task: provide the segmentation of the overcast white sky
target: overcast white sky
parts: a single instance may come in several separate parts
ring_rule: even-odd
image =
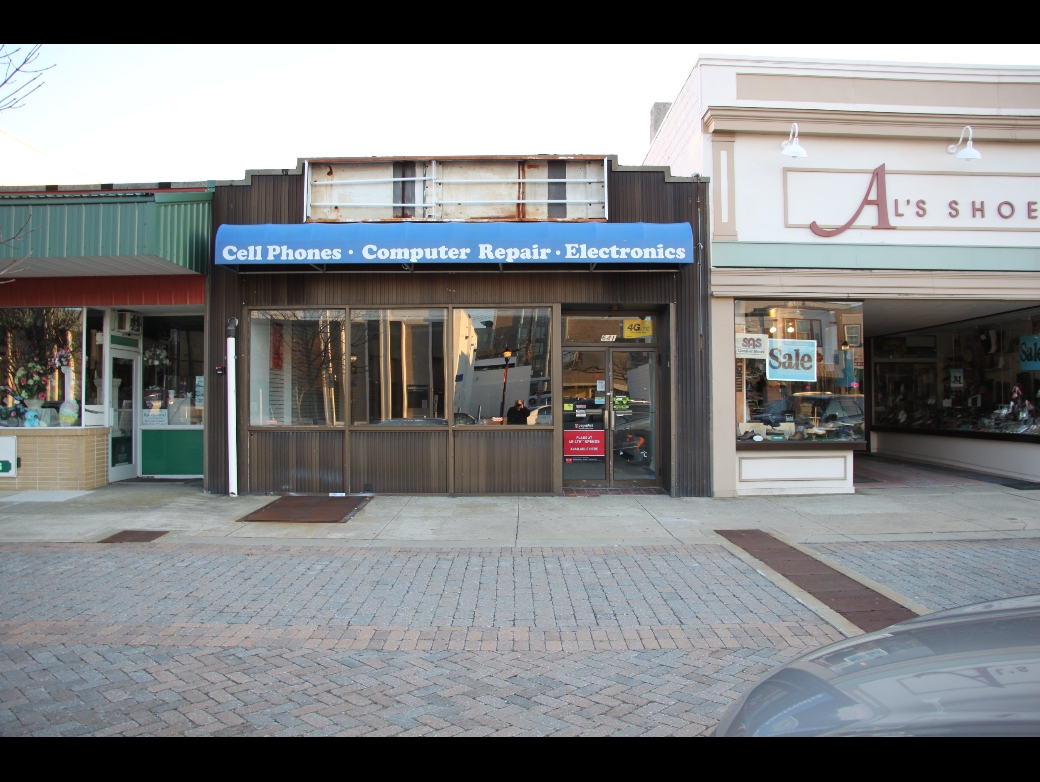
[[[654,101],[673,101],[700,53],[976,64],[1040,65],[1039,46],[755,45],[695,44],[671,46],[596,46],[462,47],[442,45],[394,46],[136,46],[45,45],[40,62],[55,63],[43,86],[20,110],[0,113],[0,184],[185,181],[241,178],[245,169],[294,167],[298,157],[331,156],[569,153],[618,154],[622,163],[640,164],[649,144],[649,110]]]

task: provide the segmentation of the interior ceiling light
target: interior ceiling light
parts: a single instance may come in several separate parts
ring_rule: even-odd
[[[957,143],[947,147],[948,153],[953,154],[959,159],[966,160],[976,160],[982,157],[980,153],[973,147],[972,134],[972,130],[971,126],[965,126],[962,130]],[[964,139],[965,133],[967,134],[967,141],[963,149],[957,150]]]
[[[799,145],[798,128],[797,123],[793,123],[789,137],[789,139],[781,142],[782,154],[789,157],[796,158],[803,158],[807,157],[807,152]]]
[[[796,330],[795,329],[793,325],[788,325],[787,327],[787,331],[788,333],[792,333]]]

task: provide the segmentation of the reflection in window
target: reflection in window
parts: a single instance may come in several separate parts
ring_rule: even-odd
[[[403,310],[351,310],[350,351],[350,421],[355,425],[447,425],[444,408],[444,310]]]
[[[144,379],[142,426],[202,425],[203,407],[205,399],[203,366],[204,348],[204,318],[199,316],[145,316],[143,327],[143,363]],[[88,313],[88,329],[91,323]]]
[[[71,308],[0,308],[0,385],[16,389],[26,404],[16,407],[14,396],[4,392],[0,394],[0,426],[67,426],[80,424],[80,390],[82,382],[82,310]]]
[[[470,308],[454,310],[453,332],[455,364],[454,421],[456,425],[488,424],[551,425],[550,344],[551,309],[547,308]]]
[[[1040,435],[1040,308],[953,324],[925,331],[874,338],[873,343],[873,424],[880,426],[893,426],[924,430],[948,430],[1023,435]]]
[[[255,426],[324,426],[343,423],[342,369],[344,365],[344,310],[297,310],[292,311],[256,311],[252,313],[250,329],[250,423]]]
[[[737,440],[757,442],[858,441],[864,440],[864,353],[859,341],[863,320],[861,303],[796,301],[735,301]]]

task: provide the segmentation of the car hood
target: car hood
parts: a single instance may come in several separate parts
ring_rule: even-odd
[[[870,735],[1040,735],[1040,595],[989,602],[936,613],[816,650],[771,672],[731,706],[715,730],[716,736]]]

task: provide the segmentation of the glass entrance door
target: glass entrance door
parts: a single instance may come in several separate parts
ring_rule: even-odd
[[[655,449],[656,441],[656,406],[655,401],[656,351],[611,350],[611,410],[612,478],[614,482],[655,481],[657,477]]]
[[[656,351],[617,348],[604,350],[574,350],[563,353],[563,478],[566,483],[593,486],[656,485],[658,479],[656,455]]]
[[[110,460],[109,480],[114,482],[138,476],[140,460],[137,411],[140,407],[139,391],[140,365],[140,356],[134,352],[111,349],[111,383],[109,391]]]

